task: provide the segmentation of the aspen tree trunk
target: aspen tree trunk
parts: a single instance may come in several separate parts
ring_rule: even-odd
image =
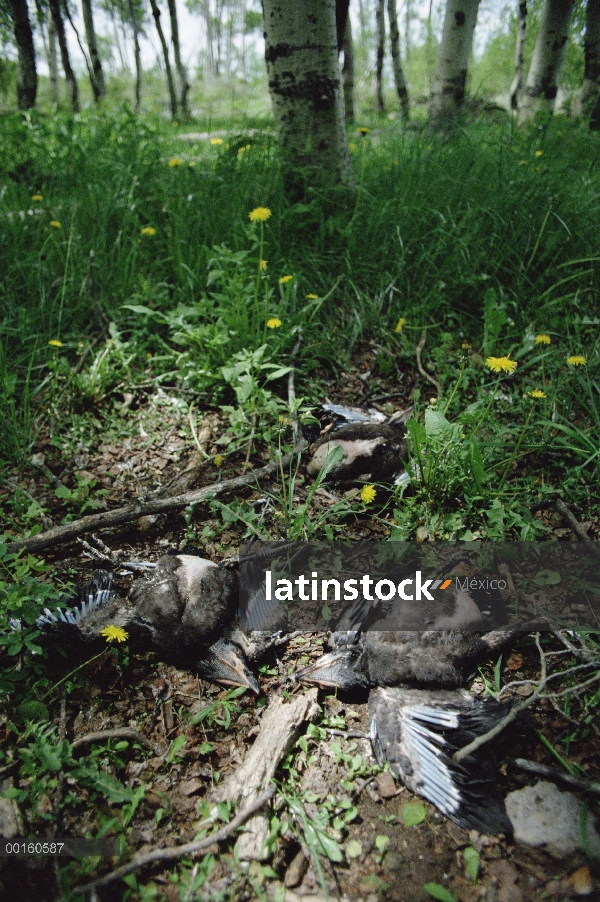
[[[133,0],[128,0],[129,11],[133,33],[134,45],[134,53],[136,77],[135,84],[135,113],[139,108],[141,100],[142,66],[141,68],[141,56],[139,40],[139,26],[136,9]]]
[[[545,0],[541,21],[521,106],[520,122],[532,121],[537,112],[553,113],[562,64],[566,50],[574,0]]]
[[[37,93],[37,79],[36,62],[32,31],[27,4],[26,0],[10,0],[10,12],[12,20],[15,39],[17,45],[19,72],[17,91],[18,109],[25,110],[34,107]]]
[[[168,48],[160,20],[161,13],[158,7],[156,0],[150,0],[150,4],[161,46],[163,55],[170,101],[170,106],[172,117],[175,118],[177,114],[177,101],[174,83],[169,57]]]
[[[344,61],[342,71],[342,79],[345,121],[349,123],[355,121],[354,98],[354,84],[355,70],[354,51],[350,16],[347,15],[343,44]]]
[[[210,5],[210,0],[203,0],[202,6],[202,10],[205,22],[207,49],[207,61],[208,73],[211,77],[215,75],[215,68],[213,42],[212,25],[212,21]]]
[[[56,29],[51,15],[48,20],[48,58],[49,78],[54,99],[58,102],[60,98],[60,87],[58,66],[57,43]]]
[[[584,53],[585,61],[584,78],[578,102],[578,114],[587,117],[591,117],[600,97],[600,0],[588,0],[586,10],[586,20],[584,44]]]
[[[61,60],[64,71],[68,98],[73,112],[79,112],[78,88],[74,73],[71,64],[64,24],[60,7],[59,0],[49,0],[49,7],[55,28],[60,51]]]
[[[412,5],[411,0],[406,0],[405,19],[405,55],[406,67],[408,68],[410,61],[411,50],[410,37],[410,29],[412,18]]]
[[[377,113],[381,113],[385,112],[385,108],[382,90],[382,80],[383,66],[385,51],[385,20],[384,16],[385,8],[385,0],[376,0],[376,39],[377,43],[376,62],[375,95],[375,109]]]
[[[179,79],[180,95],[180,107],[182,116],[187,119],[191,118],[187,101],[187,97],[190,87],[187,76],[187,72],[181,58],[179,34],[176,4],[175,0],[168,0],[168,4],[171,26],[171,36],[173,44],[175,63]]]
[[[335,0],[264,0],[265,51],[270,93],[283,151],[283,172],[286,186],[293,200],[299,200],[311,186],[350,186],[353,182],[344,119],[336,34]]]
[[[526,33],[527,21],[527,0],[520,0],[518,7],[518,25],[515,55],[515,76],[511,86],[509,94],[511,109],[517,110],[519,103],[519,95],[523,81],[523,57]]]
[[[473,38],[477,17],[479,0],[447,0],[445,14],[442,38],[437,57],[431,106],[431,124],[435,126],[449,124],[455,118],[463,103],[465,95],[468,65],[472,50]]]
[[[92,0],[81,0],[84,25],[87,43],[89,51],[93,75],[92,86],[94,93],[97,102],[106,96],[106,91],[105,80],[98,48],[95,32],[92,5]]]
[[[390,40],[395,84],[397,93],[399,98],[401,115],[403,120],[407,121],[409,117],[409,99],[407,87],[402,67],[400,52],[400,38],[398,26],[397,15],[396,0],[388,0],[388,15],[390,30]]]

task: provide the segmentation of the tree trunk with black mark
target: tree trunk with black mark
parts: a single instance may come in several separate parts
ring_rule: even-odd
[[[518,25],[515,55],[515,76],[510,89],[509,96],[511,109],[517,110],[519,105],[519,95],[523,81],[523,57],[526,33],[527,21],[527,0],[521,0],[518,4]]]
[[[600,117],[597,113],[594,123],[594,111],[598,110],[600,114],[600,0],[588,0],[586,10],[586,20],[584,44],[584,56],[585,60],[584,79],[578,100],[577,109],[578,114],[590,119],[590,127],[598,129],[600,125]]]
[[[178,73],[180,92],[180,108],[182,116],[187,119],[191,118],[188,106],[187,97],[190,87],[187,76],[186,66],[182,63],[179,35],[178,23],[176,5],[176,0],[167,0],[168,4],[171,26],[171,34],[173,45],[175,64]]]
[[[141,62],[141,56],[139,38],[139,24],[137,14],[133,0],[128,0],[129,11],[134,42],[134,52],[136,79],[135,80],[135,113],[139,108],[141,100],[142,69]]]
[[[95,32],[92,5],[92,0],[82,0],[82,9],[86,39],[89,51],[93,76],[92,81],[92,87],[96,102],[98,102],[106,96],[106,91],[105,80],[98,48]]]
[[[172,117],[175,118],[177,114],[177,101],[173,77],[170,63],[167,43],[165,37],[160,20],[161,14],[157,4],[156,0],[150,0],[151,9],[154,20],[161,45],[165,67],[168,88],[170,101],[170,106]]]
[[[51,15],[48,20],[48,58],[49,78],[54,99],[57,103],[60,99],[60,86],[58,66],[58,62],[57,39],[55,26]]]
[[[430,112],[432,125],[437,127],[451,124],[462,107],[465,95],[468,66],[472,50],[474,31],[477,19],[479,0],[447,0],[442,37],[437,58]]]
[[[35,52],[31,24],[26,0],[10,0],[9,7],[13,25],[13,29],[18,52],[18,60],[19,72],[17,90],[18,109],[23,110],[29,109],[35,106],[37,91],[37,76]]]
[[[49,7],[55,28],[59,46],[61,60],[65,76],[68,97],[73,112],[79,112],[78,88],[76,79],[71,64],[64,23],[59,0],[49,0]]]
[[[521,106],[520,122],[532,121],[537,113],[543,112],[549,114],[553,112],[559,83],[560,73],[566,50],[568,39],[574,0],[545,0],[541,21]]]
[[[344,35],[343,48],[344,60],[342,70],[342,76],[344,109],[345,119],[347,123],[353,122],[355,118],[354,101],[354,85],[355,69],[354,52],[352,32],[350,16],[347,15]]]
[[[383,67],[385,52],[385,0],[376,0],[376,49],[375,92],[375,108],[377,113],[385,113],[385,108],[382,87]]]
[[[402,66],[400,51],[400,37],[398,25],[396,0],[388,0],[388,15],[390,31],[390,39],[395,85],[399,100],[402,119],[407,122],[409,116],[409,96]]]
[[[286,187],[293,201],[304,197],[309,189],[317,187],[350,186],[353,180],[345,128],[337,48],[335,0],[264,0],[265,51],[270,93],[283,154],[283,171]]]

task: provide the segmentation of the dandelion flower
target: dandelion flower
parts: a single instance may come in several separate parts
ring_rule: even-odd
[[[109,625],[102,630],[101,630],[100,634],[105,637],[107,642],[115,641],[119,643],[124,642],[128,639],[129,634],[121,627],[113,625]]]
[[[281,319],[277,317],[273,317],[268,319],[266,323],[266,327],[270,329],[276,329],[281,327],[282,323]]]
[[[214,458],[214,463],[217,468],[221,467],[223,463],[223,456],[220,454],[216,454]]]
[[[540,157],[543,155],[544,151],[542,150],[536,150],[535,153],[535,157],[539,158]]]
[[[546,397],[546,393],[543,391],[538,389],[534,389],[536,390],[533,390],[528,393],[531,398],[537,399],[541,399]]]
[[[196,164],[194,160],[190,160],[188,164],[189,168],[191,168],[195,167]]]
[[[259,267],[261,271],[267,271],[268,261],[264,259],[261,259],[259,263]]]
[[[48,342],[50,346],[59,348],[63,347],[63,343],[59,340],[57,339],[53,339]]]
[[[57,229],[61,229],[62,227],[61,223],[59,221],[55,220],[51,220],[49,224],[52,227]]]
[[[178,167],[182,165],[182,160],[177,157],[173,157],[175,158],[171,158],[168,162],[169,167],[173,168]]]
[[[513,373],[517,366],[517,362],[511,360],[507,355],[499,358],[493,357],[486,358],[485,365],[494,372],[499,373],[504,372]]]
[[[403,328],[407,321],[405,317],[401,317],[398,321],[395,328],[395,332],[397,333],[401,333],[403,329]]]
[[[369,128],[363,127],[358,127],[356,130],[358,134],[365,135],[369,134],[370,130]]]
[[[218,146],[223,144],[223,139],[218,137],[214,138],[210,138],[210,144],[214,146]]]
[[[31,196],[33,197],[31,198],[33,202],[39,202],[43,201],[43,195],[38,193]]]
[[[293,275],[285,275],[279,278],[279,283],[281,284],[285,284],[289,282],[293,279]]]
[[[567,358],[567,364],[574,366],[585,365],[586,363],[586,357],[582,355],[572,355]]]
[[[156,233],[156,229],[150,226],[148,226],[141,229],[141,234],[145,236],[151,237],[155,235]]]
[[[250,221],[255,222],[265,222],[270,218],[271,214],[271,210],[266,207],[258,207],[249,212],[249,217]]]
[[[349,145],[349,150],[352,152],[356,150],[356,145],[354,142],[350,142]]]
[[[360,494],[360,499],[366,504],[373,502],[375,498],[377,493],[373,485],[365,485]]]
[[[317,294],[313,293],[309,293],[306,295],[306,299],[310,300],[314,300],[319,299],[319,296]]]
[[[461,345],[461,349],[464,350],[468,350],[472,347],[471,346],[470,342],[466,341],[463,341]]]
[[[548,334],[542,333],[535,336],[535,344],[543,344],[547,345],[551,343],[551,338]]]

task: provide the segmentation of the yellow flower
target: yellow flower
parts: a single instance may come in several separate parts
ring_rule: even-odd
[[[113,625],[110,625],[101,630],[100,634],[105,637],[107,642],[116,641],[119,643],[124,642],[128,639],[128,633],[121,627]]]
[[[49,224],[52,227],[57,229],[61,229],[62,227],[61,223],[59,221],[55,220],[51,220]]]
[[[401,333],[403,329],[403,328],[407,321],[405,317],[401,317],[398,321],[395,328],[395,332],[397,333]]]
[[[533,390],[528,393],[531,398],[537,399],[541,399],[546,397],[546,393],[544,391],[536,389],[537,390]]]
[[[194,160],[190,160],[188,164],[189,167],[191,168],[195,167],[196,164]]]
[[[375,498],[377,493],[373,485],[365,485],[360,494],[361,500],[366,504],[372,503]]]
[[[216,454],[214,458],[214,462],[216,467],[219,468],[222,466],[224,460],[222,455],[220,454]]]
[[[271,209],[264,207],[258,207],[249,212],[249,217],[250,221],[255,222],[264,222],[270,218],[271,214]]]
[[[514,372],[517,366],[517,362],[510,360],[508,356],[504,356],[499,358],[493,357],[486,358],[485,363],[488,368],[497,373],[505,372],[510,373]]]
[[[279,278],[279,283],[281,284],[285,284],[289,282],[293,279],[293,275],[285,275]]]
[[[535,344],[546,344],[546,345],[551,343],[551,338],[548,334],[542,333],[535,336]]]
[[[168,162],[169,167],[173,167],[171,168],[177,167],[182,165],[182,160],[177,157],[173,157],[175,158],[171,158]]]
[[[586,357],[582,355],[572,355],[567,358],[567,364],[574,366],[585,365],[586,363]]]
[[[369,128],[363,127],[358,127],[356,130],[358,134],[364,135],[369,134],[370,130]]]
[[[461,349],[463,350],[467,350],[471,348],[471,346],[470,342],[466,341],[463,341],[461,345]]]
[[[525,160],[519,160],[518,165],[527,165],[527,161]]]
[[[261,271],[267,271],[268,261],[264,259],[261,259],[259,263],[259,267]]]
[[[315,300],[319,298],[319,297],[317,294],[313,293],[309,293],[306,295],[306,299],[311,300]]]
[[[211,138],[210,140],[210,144],[214,146],[222,145],[223,143],[223,139],[221,138],[215,137],[217,138]]]
[[[266,323],[266,327],[270,329],[276,329],[282,326],[282,321],[277,317],[273,317],[268,319]]]
[[[35,202],[39,202],[43,201],[43,195],[38,193],[33,195],[32,196],[31,200]]]
[[[142,235],[151,237],[155,235],[156,233],[156,229],[152,227],[148,226],[141,229],[141,233]]]
[[[543,155],[544,151],[542,150],[539,150],[535,151],[535,157],[539,158],[540,157]]]
[[[58,348],[63,347],[63,343],[60,340],[56,339],[51,339],[53,340],[49,340],[48,344],[53,347],[57,347]]]
[[[350,142],[349,145],[349,150],[352,152],[356,150],[356,145],[354,142]]]

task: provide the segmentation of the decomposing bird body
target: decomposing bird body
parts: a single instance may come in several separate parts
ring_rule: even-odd
[[[38,620],[38,625],[49,635],[54,630],[68,634],[72,644],[87,645],[101,641],[102,631],[109,626],[120,627],[128,633],[134,650],[155,650],[164,661],[185,669],[195,669],[204,677],[231,685],[242,685],[258,693],[259,686],[247,663],[242,647],[230,637],[235,624],[239,580],[235,574],[205,559],[192,555],[161,556],[153,572],[136,579],[126,598],[113,589],[113,574],[107,571],[96,571],[90,583],[78,590],[75,598],[67,608],[52,612],[47,608]]]

